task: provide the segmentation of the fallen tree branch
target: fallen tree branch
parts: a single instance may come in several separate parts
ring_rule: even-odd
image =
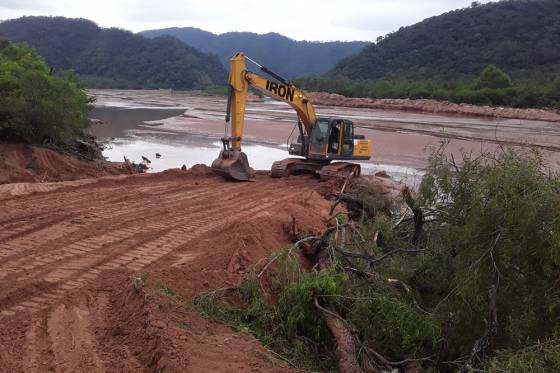
[[[288,254],[289,255],[291,255],[292,251],[296,249],[301,245],[306,242],[322,239],[323,236],[312,236],[304,238],[298,241],[289,249]],[[277,254],[268,262],[257,276],[257,278],[260,278],[275,261],[283,255],[283,252],[281,252]]]
[[[357,359],[355,339],[352,331],[348,327],[346,321],[334,311],[322,307],[319,303],[317,297],[315,297],[314,302],[317,309],[321,311],[326,325],[336,342],[335,352],[338,362],[340,371],[343,373],[363,373],[363,372]]]
[[[336,201],[335,202],[332,206],[330,211],[329,216],[332,216],[337,205],[341,203],[341,197],[343,194],[346,188],[348,182],[356,170],[356,167],[358,166],[355,166],[353,171],[347,175],[346,179],[340,191]]]
[[[424,217],[423,212],[421,208],[417,206],[416,202],[412,196],[410,191],[406,186],[402,191],[403,196],[406,203],[413,213],[414,219],[414,233],[411,241],[413,244],[417,243],[419,239],[423,229],[424,221]]]
[[[343,250],[339,248],[335,248],[336,251],[341,254],[348,257],[366,260],[371,264],[376,265],[395,254],[400,253],[419,253],[426,251],[423,249],[396,249],[389,252],[379,257],[374,256],[370,255],[351,252]]]
[[[466,372],[473,371],[474,367],[481,363],[485,357],[487,351],[490,346],[490,339],[497,334],[498,330],[497,307],[497,289],[496,285],[492,285],[488,292],[488,320],[485,320],[487,326],[482,335],[475,343],[471,351],[471,355],[467,362],[459,372]]]

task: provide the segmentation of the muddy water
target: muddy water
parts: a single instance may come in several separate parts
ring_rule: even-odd
[[[178,167],[184,165],[189,168],[196,164],[203,164],[210,165],[217,156],[222,147],[218,134],[206,135],[198,131],[187,131],[183,128],[173,128],[164,124],[174,121],[183,114],[184,109],[134,107],[128,108],[106,106],[95,108],[92,113],[93,118],[101,120],[104,124],[95,126],[91,131],[94,135],[109,141],[104,153],[109,160],[118,162],[123,161],[124,157],[138,163],[144,162],[142,157],[149,158],[150,171],[155,172]],[[275,144],[271,141],[261,142],[254,140],[249,140],[243,145],[243,150],[247,155],[252,167],[259,170],[269,170],[273,162],[289,157],[286,144]],[[361,163],[365,173],[374,173],[381,170],[389,172],[396,178],[415,185],[421,172],[411,167],[370,163]]]
[[[139,163],[143,156],[151,160],[150,168],[154,171],[202,163],[209,164],[217,157],[221,145],[219,140],[224,134],[224,116],[226,101],[224,97],[209,96],[161,90],[155,91],[97,90],[91,92],[98,99],[92,117],[102,120],[105,124],[93,128],[92,132],[100,137],[113,138],[105,154],[110,160],[121,161],[124,156]],[[394,111],[318,106],[319,115],[350,118],[357,124],[357,131],[374,141],[374,154],[371,160],[361,165],[367,173],[384,169],[397,178],[416,183],[431,151],[438,146],[443,139],[448,139],[447,151],[457,154],[463,151],[475,153],[494,150],[500,144],[530,145],[539,147],[544,153],[552,167],[560,170],[560,124],[543,122],[448,116]],[[252,166],[257,169],[269,169],[273,161],[288,157],[286,143],[295,139],[294,131],[295,113],[288,105],[274,101],[248,102],[244,135],[244,149]],[[160,158],[156,158],[156,153],[162,154]]]

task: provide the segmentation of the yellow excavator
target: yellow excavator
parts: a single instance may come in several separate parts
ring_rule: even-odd
[[[296,143],[289,144],[288,153],[301,158],[290,158],[272,163],[271,177],[280,177],[302,173],[315,173],[325,178],[354,175],[360,175],[360,165],[346,161],[366,160],[370,159],[372,150],[371,140],[366,140],[364,136],[355,134],[353,122],[347,119],[318,117],[307,95],[293,84],[240,52],[231,58],[228,87],[229,91],[226,115],[226,133],[222,141],[223,147],[218,158],[212,164],[212,169],[218,174],[235,180],[246,181],[250,180],[254,172],[250,166],[246,154],[242,152],[241,145],[243,137],[245,110],[250,86],[268,96],[288,103],[297,112],[299,135]],[[260,70],[269,75],[269,79],[247,70],[246,61],[253,63]],[[228,136],[228,124],[231,120],[231,135]]]

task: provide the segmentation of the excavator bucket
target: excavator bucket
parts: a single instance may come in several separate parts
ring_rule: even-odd
[[[253,171],[249,164],[246,154],[242,152],[230,150],[222,150],[219,156],[212,164],[212,169],[215,173],[224,177],[240,181],[249,181],[253,175]]]

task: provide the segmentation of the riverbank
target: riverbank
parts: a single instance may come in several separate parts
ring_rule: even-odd
[[[14,144],[0,143],[0,184],[28,182],[40,182],[69,181],[87,178],[114,175],[134,173],[122,163],[111,162],[99,159],[84,160],[73,154],[64,153],[38,146],[23,144]]]
[[[468,104],[459,104],[446,101],[439,101],[428,99],[419,99],[415,100],[407,99],[382,99],[360,98],[352,98],[341,95],[322,92],[313,92],[308,95],[316,104],[330,106],[336,106],[356,108],[367,108],[387,110],[395,110],[454,115],[496,118],[529,120],[546,121],[560,123],[560,112],[557,110],[533,109],[524,109],[504,107],[500,107],[480,106]]]

